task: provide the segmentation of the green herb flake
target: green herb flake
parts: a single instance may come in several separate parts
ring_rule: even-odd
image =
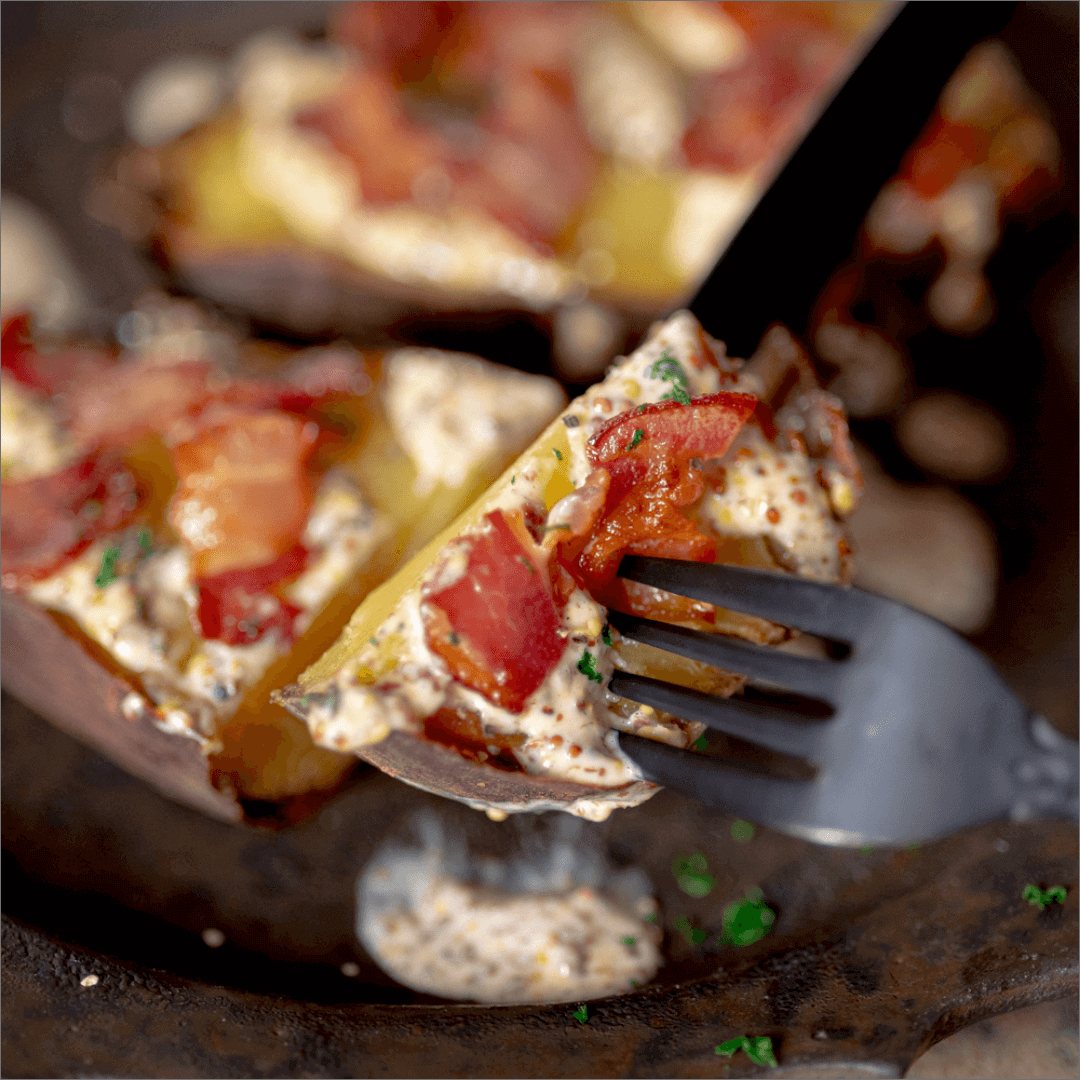
[[[682,405],[690,405],[691,399],[687,391],[683,388],[677,385],[669,392],[662,396],[661,400],[673,400]]]
[[[535,567],[532,564],[524,555],[518,555],[517,559],[531,574],[535,575],[536,573]]]
[[[629,946],[633,946],[637,943],[637,938],[633,936],[624,936],[621,940],[624,945]]]
[[[104,588],[117,580],[115,566],[122,549],[118,546],[110,546],[104,551],[100,570],[95,579],[95,585],[99,588]]]
[[[714,1049],[715,1054],[720,1056],[731,1057],[740,1050],[744,1051],[753,1063],[776,1068],[777,1062],[772,1045],[772,1039],[766,1036],[756,1037],[749,1037],[742,1035],[719,1044]]]
[[[723,930],[718,944],[729,944],[739,946],[747,946],[759,940],[769,932],[776,918],[775,913],[764,904],[762,891],[757,887],[747,890],[745,899],[730,903],[723,908],[722,922]]]
[[[695,945],[699,945],[704,943],[707,937],[707,932],[703,929],[693,927],[686,916],[681,916],[675,920],[674,926],[685,938],[688,944]]]
[[[140,530],[137,538],[139,546],[145,555],[150,555],[153,550],[153,539],[150,529],[144,528]]]
[[[563,456],[560,450],[554,448],[554,454],[559,461],[563,461]]]
[[[601,638],[604,644],[610,647],[613,643],[609,625],[605,623],[601,632]]]
[[[875,849],[874,845],[867,844],[863,846],[858,849],[859,854],[866,855],[871,854]]]
[[[695,750],[701,751],[702,750],[707,750],[709,746],[709,740],[704,735],[700,735],[689,745]]]
[[[639,445],[644,436],[644,430],[639,428],[634,431],[631,441],[627,444],[626,449],[627,451],[631,451]]]
[[[732,823],[731,830],[732,839],[739,843],[749,843],[753,838],[755,834],[755,828],[750,822],[739,819]]]
[[[455,632],[450,632],[448,639],[449,643],[453,646],[458,646],[460,643],[460,639],[459,635]]]
[[[1034,884],[1029,884],[1024,887],[1021,898],[1030,904],[1038,907],[1040,911],[1044,910],[1050,902],[1064,903],[1068,891],[1062,886],[1054,886],[1044,891]]]
[[[577,665],[578,670],[587,676],[590,680],[602,684],[603,678],[596,666],[596,659],[590,651],[585,650]]]
[[[657,917],[655,913],[651,913],[644,916],[644,921],[654,924],[657,922]]]
[[[913,842],[907,846],[905,850],[910,851],[914,851],[920,849],[922,846],[921,842]]]
[[[677,858],[673,861],[672,869],[680,889],[686,894],[699,899],[711,893],[715,885],[715,879],[707,873],[707,860],[702,852],[698,851],[687,857]]]
[[[686,405],[690,403],[689,386],[687,375],[682,366],[669,353],[665,352],[658,361],[653,364],[648,371],[649,376],[673,383],[671,391],[662,396],[661,400],[674,400],[681,404]]]
[[[369,639],[369,643],[374,646],[378,646],[378,640],[374,637],[370,637]]]
[[[511,476],[510,484],[511,482],[512,486],[516,481],[516,474]]]
[[[583,1025],[587,1022],[588,1018],[587,1006],[583,1004],[576,1010],[572,1014],[579,1023]]]

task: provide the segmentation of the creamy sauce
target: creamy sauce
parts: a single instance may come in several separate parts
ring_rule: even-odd
[[[817,581],[838,582],[841,578],[841,544],[845,535],[843,526],[833,515],[829,495],[816,478],[814,464],[802,451],[782,451],[767,440],[756,425],[744,426],[724,459],[725,490],[707,490],[699,513],[722,535],[767,537],[774,556],[785,568]]]
[[[31,391],[6,375],[0,374],[0,475],[5,480],[27,480],[59,471],[75,459],[77,451],[66,439],[49,405],[35,396]]]
[[[572,1001],[625,993],[650,980],[661,963],[653,927],[624,912],[592,889],[582,887],[565,894],[516,896],[442,877],[432,881],[413,909],[384,914],[372,928],[376,960],[393,977],[413,989],[442,996],[491,1003],[528,1003]]]
[[[682,137],[686,126],[686,109],[681,88],[673,70],[657,56],[639,36],[614,19],[596,19],[590,26],[576,59],[576,89],[580,109],[593,145],[615,156],[650,169],[671,165],[677,161]]]
[[[343,475],[331,471],[322,481],[302,537],[303,542],[314,554],[308,566],[285,591],[289,600],[306,610],[297,623],[298,632],[303,632],[314,616],[327,602],[368,560],[376,547],[389,533],[390,525],[369,506],[353,483]]]
[[[536,431],[536,417],[551,417],[566,399],[555,382],[510,369],[498,368],[470,356],[415,349],[395,351],[386,361],[384,403],[397,441],[406,451],[417,469],[415,493],[424,497],[440,483],[451,488],[461,486],[473,471],[502,460]]]
[[[438,821],[423,818],[419,824],[428,844],[422,850],[390,844],[377,853],[357,882],[357,933],[365,948],[388,974],[412,989],[446,997],[492,1003],[528,1003],[572,1001],[628,992],[652,979],[661,962],[655,903],[647,879],[638,869],[612,872],[582,835],[561,833],[543,856],[506,862],[470,859],[463,843],[450,843]]]

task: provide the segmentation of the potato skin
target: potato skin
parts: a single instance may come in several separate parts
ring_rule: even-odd
[[[357,750],[358,756],[387,774],[421,789],[458,800],[479,809],[490,807],[515,811],[536,811],[566,808],[579,799],[597,795],[597,788],[518,772],[504,771],[468,760],[454,751],[412,733],[394,731],[380,742]]]
[[[0,616],[3,630],[0,645],[4,685],[12,694],[66,732],[91,745],[133,775],[139,777],[173,800],[223,821],[236,824],[243,819],[240,804],[212,786],[206,760],[196,739],[170,734],[155,727],[152,706],[125,711],[121,705],[134,687],[108,670],[47,613],[16,594],[5,592],[0,597]]]

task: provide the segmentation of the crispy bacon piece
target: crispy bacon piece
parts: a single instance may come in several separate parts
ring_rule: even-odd
[[[302,545],[297,544],[272,562],[262,566],[231,571],[198,580],[199,604],[197,615],[201,636],[208,639],[218,639],[230,645],[251,643],[273,629],[279,629],[286,643],[293,641],[295,620],[302,613],[300,608],[275,594],[274,590],[283,582],[299,573],[306,564],[308,553]]]
[[[340,5],[333,19],[333,36],[344,43],[355,46],[365,58],[376,62],[389,74],[395,86],[423,80],[430,72],[437,53],[446,47],[447,38],[454,34],[458,23],[467,5],[459,2],[427,2],[363,2]]]
[[[520,734],[507,736],[494,732],[485,732],[478,716],[465,710],[444,708],[424,719],[424,730],[425,738],[449,747],[464,757],[507,771],[522,771],[521,765],[513,754],[513,748],[525,742],[525,736]]]
[[[95,378],[73,382],[68,393],[67,417],[70,434],[79,445],[93,447],[124,448],[149,433],[165,431],[180,418],[194,413],[211,398],[207,384],[208,366],[200,361],[159,365],[142,364],[116,365],[99,372]]]
[[[93,383],[111,368],[113,361],[102,352],[83,348],[66,348],[53,352],[41,353],[33,344],[27,316],[17,316],[4,323],[0,348],[0,362],[5,373],[22,385],[46,395],[65,392],[82,383]]]
[[[826,10],[815,12],[812,5],[752,3],[723,3],[723,9],[741,25],[753,45],[742,64],[713,75],[702,89],[698,117],[684,135],[683,148],[690,166],[716,167],[725,171],[740,172],[755,167],[787,149],[806,122],[807,112],[839,76],[846,49]]]
[[[20,481],[6,481],[0,484],[0,563],[5,587],[19,587],[47,575],[78,555],[96,539],[128,525],[138,512],[141,497],[133,479],[114,454],[101,457],[89,456],[57,473]]]
[[[521,711],[528,696],[537,689],[562,655],[567,642],[557,634],[561,622],[548,585],[543,550],[530,541],[521,521],[515,530],[501,511],[497,510],[485,516],[486,530],[463,541],[468,551],[465,574],[453,584],[426,597],[425,618],[430,646],[445,660],[456,680],[477,690],[497,704],[512,711]]]
[[[606,511],[570,572],[594,592],[613,579],[623,554],[653,555],[707,562],[715,556],[715,542],[679,511],[699,498],[704,488],[700,470],[691,467],[691,459],[703,460],[721,457],[758,404],[752,395],[723,392],[694,399],[687,405],[665,401],[630,410],[606,422],[589,441],[590,462],[612,475]]]
[[[348,6],[338,19],[337,36],[361,51],[365,64],[351,68],[335,97],[301,114],[300,125],[320,131],[337,151],[355,162],[364,199],[375,204],[412,201],[425,186],[437,194],[441,184],[456,203],[490,215],[542,250],[552,244],[595,185],[600,162],[578,115],[572,70],[577,4],[403,3],[361,3]],[[419,98],[453,103],[453,128],[443,128],[438,121],[410,116],[397,92],[410,85],[418,90]]]
[[[935,110],[935,115],[914,147],[909,150],[901,167],[900,175],[909,180],[921,198],[931,199],[942,193],[956,181],[962,172],[984,160],[991,141],[989,133],[967,124],[949,121],[942,117],[939,110]]]
[[[406,115],[394,88],[382,72],[370,68],[351,67],[334,97],[303,112],[298,118],[299,126],[322,132],[337,152],[350,159],[357,166],[362,196],[366,201],[377,204],[411,201],[417,178],[427,170],[443,166],[451,151],[438,134],[415,123]]]
[[[231,412],[219,412],[216,421],[173,448],[173,464],[180,481],[169,507],[169,518],[192,554],[192,570],[198,579],[271,563],[298,543],[311,508],[312,491],[304,466],[317,434],[316,426],[282,412]]]

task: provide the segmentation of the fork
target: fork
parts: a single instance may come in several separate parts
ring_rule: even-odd
[[[619,743],[647,779],[674,788],[704,803],[818,843],[842,846],[903,845],[937,838],[964,827],[999,819],[1078,818],[1078,746],[1024,706],[983,654],[937,620],[897,602],[855,588],[829,585],[761,570],[628,555],[621,563],[620,576],[694,599],[764,618],[848,647],[842,658],[810,658],[612,611],[608,622],[627,638],[745,675],[752,681],[797,694],[824,706],[825,718],[809,720],[785,706],[763,700],[720,697],[617,670],[608,685],[613,693],[774,751],[804,759],[818,770],[813,779],[787,779],[748,771],[698,753],[622,732]]]

